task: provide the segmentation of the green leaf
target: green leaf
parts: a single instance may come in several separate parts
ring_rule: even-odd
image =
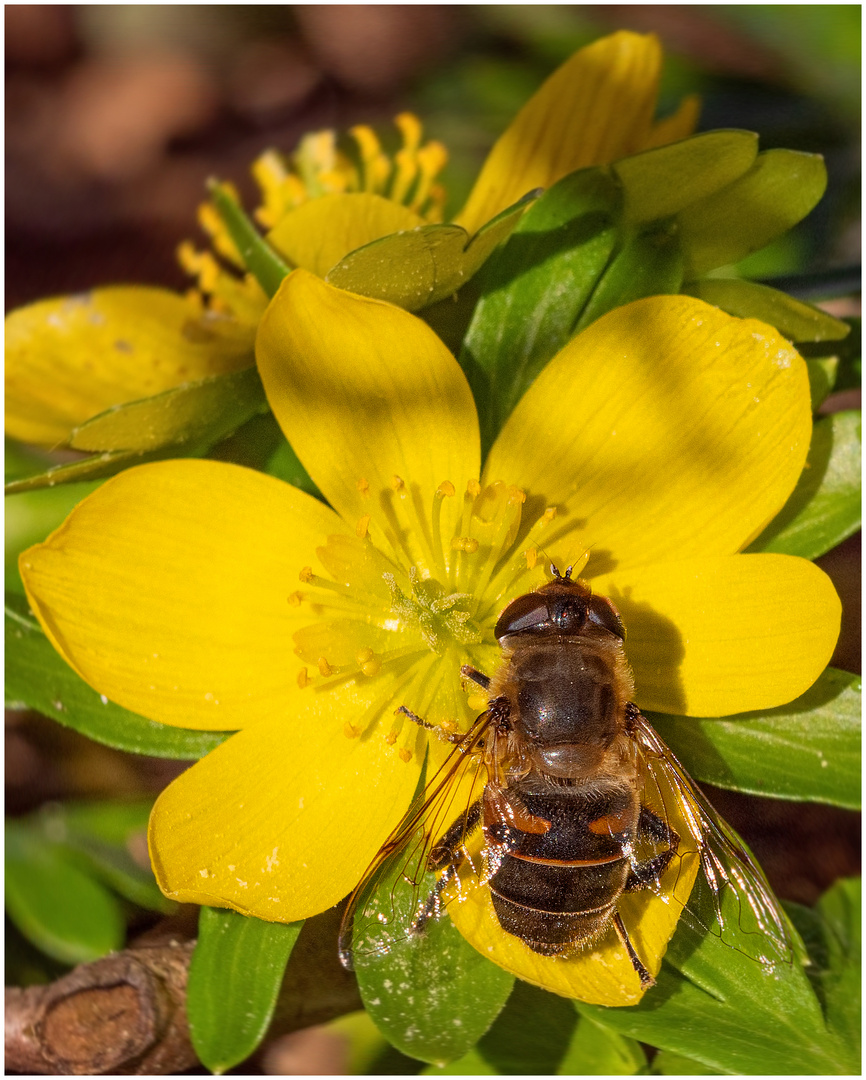
[[[93,805],[73,806],[53,804],[44,808],[34,823],[47,838],[62,846],[68,860],[105,884],[122,897],[146,909],[167,913],[177,911],[177,904],[163,896],[157,885],[151,869],[137,864],[127,846],[127,841],[133,832],[146,830],[150,804],[132,804],[135,827],[120,833],[120,826],[129,823],[129,810],[122,804],[107,802]],[[113,818],[118,818],[113,830],[110,823]]]
[[[805,360],[808,373],[812,410],[815,414],[832,391],[838,376],[839,360],[837,356],[829,356]]]
[[[862,324],[860,318],[847,318],[840,321],[848,326],[850,331],[848,335],[832,347],[832,355],[839,360],[834,388],[836,392],[852,389],[859,389],[862,384]],[[800,343],[798,349],[807,360],[826,356],[830,350],[825,343]]]
[[[101,743],[129,752],[182,760],[198,759],[224,741],[230,733],[186,730],[156,723],[122,708],[104,698],[86,684],[62,659],[42,632],[23,597],[6,594],[6,704],[12,708],[30,708]]]
[[[826,170],[821,156],[776,148],[759,154],[753,166],[747,173],[724,189],[689,206],[676,215],[684,255],[686,280],[692,280],[715,268],[737,262],[752,252],[761,249],[805,217],[820,199],[826,186]]]
[[[619,242],[618,220],[621,208],[621,190],[606,170],[593,168],[574,173],[553,185],[525,214],[506,244],[487,263],[477,279],[482,294],[471,321],[459,359],[473,387],[479,405],[483,444],[489,446],[506,417],[542,368],[572,336],[583,309]]]
[[[66,484],[101,480],[113,476],[127,468],[152,461],[180,455],[176,447],[170,446],[150,453],[130,452],[105,452],[67,464],[56,466],[36,475],[12,481],[5,485],[5,494],[10,495],[27,493]]]
[[[69,444],[73,449],[100,451],[93,456],[7,483],[6,495],[25,493],[66,483],[104,479],[132,466],[170,457],[201,456],[252,418],[269,410],[256,367],[250,367],[237,372],[209,377],[174,388],[154,396],[114,407],[89,420],[71,433]]]
[[[852,1052],[852,1047],[825,1024],[820,1004],[801,965],[795,959],[768,972],[763,965],[727,945],[713,933],[699,932],[683,920],[670,944],[657,983],[637,1006],[605,1010],[598,1006],[576,1003],[578,1011],[632,1038],[694,1060],[711,1069],[728,1074],[769,1074],[823,1075],[856,1072],[860,1058]]]
[[[746,550],[750,552],[773,552],[796,555],[813,559],[832,549],[861,527],[861,415],[859,411],[837,412],[814,423],[810,449],[805,466],[797,485],[782,510]]]
[[[600,278],[575,327],[575,332],[582,330],[606,313],[634,300],[653,295],[679,293],[682,282],[682,256],[675,231],[664,225],[656,225],[642,232],[627,235],[622,245]]]
[[[464,1055],[491,1025],[507,999],[514,981],[513,976],[484,958],[459,933],[447,916],[431,919],[423,933],[402,937],[399,928],[410,926],[419,896],[403,875],[399,861],[380,884],[375,895],[363,907],[367,911],[379,904],[388,921],[353,939],[355,969],[363,1002],[377,1026],[397,1049],[413,1058],[441,1065]],[[437,876],[428,872],[423,883],[432,888]],[[396,911],[391,910],[391,900],[396,904]]]
[[[451,224],[426,225],[378,239],[346,255],[326,276],[326,280],[336,287],[392,303],[413,312],[451,296],[470,280],[498,245],[509,236],[528,207],[538,195],[531,193],[484,225],[472,239],[464,228]]]
[[[125,927],[119,903],[105,887],[67,860],[59,846],[46,841],[24,823],[7,822],[5,836],[6,862],[5,872],[6,904],[9,915],[23,935],[50,957],[72,964],[95,960],[123,946]]]
[[[187,444],[208,447],[229,435],[254,415],[267,411],[268,403],[255,366],[233,373],[212,376],[182,385],[147,398],[114,407],[92,418],[71,433],[69,447],[85,451],[125,451],[148,452],[170,446]]]
[[[815,908],[811,909],[792,904],[787,906],[806,943],[812,963],[806,970],[823,1008],[828,1026],[849,1046],[859,1052],[861,1017],[860,1010],[861,982],[861,882],[859,878],[839,880],[825,893]]]
[[[268,473],[321,499],[321,494],[287,440],[273,414],[269,412],[254,417],[234,434],[214,447],[207,455],[211,459],[231,462]]]
[[[737,278],[705,278],[684,286],[683,292],[703,300],[737,317],[758,319],[772,325],[793,342],[819,342],[840,340],[848,335],[850,328],[846,323],[813,306],[766,285]]]
[[[443,1068],[432,1067],[424,1070],[425,1075],[633,1075],[647,1070],[646,1056],[639,1045],[595,1020],[579,1016],[569,1000],[544,991],[517,980],[508,1002],[493,1025],[472,1051]]]
[[[684,1056],[670,1051],[659,1051],[653,1060],[651,1072],[654,1075],[720,1075],[720,1070],[711,1068]]]
[[[280,257],[276,251],[260,234],[225,184],[213,180],[208,187],[215,207],[248,270],[252,273],[268,297],[272,298],[291,269]]]
[[[808,691],[789,704],[763,712],[745,713],[729,719],[705,719],[649,713],[650,722],[694,778],[726,789],[779,798],[820,802],[855,809],[859,808],[861,796],[860,750],[861,732],[861,688],[859,676],[828,668]]]
[[[701,134],[640,153],[616,162],[611,168],[624,188],[624,220],[629,223],[640,224],[671,216],[692,203],[709,196],[730,184],[745,173],[754,163],[758,150],[758,135],[747,131],[733,130],[719,130]]]
[[[251,1055],[264,1037],[272,1017],[287,963],[303,923],[269,923],[231,911],[202,907],[199,921],[199,935],[191,961],[187,994],[187,1012],[193,1046],[201,1061],[214,1073],[221,1074]]]

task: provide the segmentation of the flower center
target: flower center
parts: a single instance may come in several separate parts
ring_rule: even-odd
[[[366,480],[358,480],[358,491],[372,512],[361,516],[354,535],[334,535],[315,552],[324,574],[305,566],[300,571],[301,588],[289,597],[290,604],[307,608],[312,620],[294,634],[295,652],[302,662],[297,683],[318,693],[349,686],[360,694],[366,704],[344,729],[350,737],[367,735],[383,725],[385,740],[411,756],[424,733],[395,710],[402,704],[429,723],[446,731],[464,730],[480,710],[477,701],[468,702],[460,678],[460,665],[468,663],[490,674],[500,654],[492,631],[499,613],[511,599],[540,585],[545,580],[536,544],[547,537],[556,511],[547,508],[534,522],[521,524],[525,497],[521,490],[498,482],[484,488],[471,480],[461,500],[450,482],[441,483],[429,501],[416,487],[395,476],[389,488],[374,494]]]

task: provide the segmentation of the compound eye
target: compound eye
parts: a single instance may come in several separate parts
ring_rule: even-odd
[[[543,625],[549,625],[550,617],[546,598],[538,593],[528,593],[516,599],[508,605],[499,618],[494,630],[494,634],[497,640],[503,637],[529,630],[537,629]]]
[[[589,622],[606,630],[623,640],[625,636],[624,627],[617,611],[609,599],[599,596],[593,596],[589,604]]]

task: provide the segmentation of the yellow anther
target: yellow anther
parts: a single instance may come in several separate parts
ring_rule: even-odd
[[[392,730],[384,736],[384,741],[389,745],[394,745],[396,741],[397,737],[396,732]]]
[[[437,487],[436,494],[441,497],[453,497],[455,494],[455,488],[451,481],[444,481]]]
[[[297,678],[297,684],[300,689],[304,689],[309,683],[309,678],[305,667],[299,671]]]
[[[413,755],[411,750],[404,748],[398,752],[400,759],[406,763],[410,762]]]
[[[357,125],[349,129],[349,134],[353,137],[357,144],[362,158],[365,162],[373,159],[381,153],[381,145],[374,131],[368,125]]]
[[[392,489],[396,492],[402,491],[405,487],[405,483],[403,479],[399,476],[395,474],[392,478],[391,483]]]
[[[467,486],[467,494],[475,498],[479,496],[481,492],[481,486],[479,481],[473,479],[468,481]]]
[[[410,112],[403,112],[394,117],[394,122],[402,137],[404,146],[410,151],[416,151],[420,144],[423,128],[419,118]]]
[[[365,538],[367,534],[370,520],[370,514],[360,517],[356,526],[356,535],[360,538]]]
[[[360,733],[360,728],[357,727],[346,721],[343,728],[344,735],[348,738],[356,738]]]
[[[470,554],[474,553],[478,550],[479,544],[478,540],[472,537],[454,537],[451,542],[451,549],[458,550]]]
[[[548,524],[556,518],[557,514],[557,507],[549,507],[544,512],[540,520],[540,524],[544,525]]]
[[[457,730],[457,726],[455,722],[451,720],[443,720],[439,726],[440,729],[443,734],[448,735],[453,733]]]
[[[317,666],[320,673],[323,677],[327,677],[333,674],[333,670],[325,657],[319,657],[317,661]]]
[[[526,495],[524,491],[515,485],[510,485],[508,489],[508,499],[511,504],[523,504],[526,499]]]
[[[528,570],[532,570],[535,566],[538,558],[538,552],[536,548],[532,547],[522,553],[526,561]]]
[[[381,661],[377,658],[373,658],[362,665],[361,669],[364,675],[371,678],[377,674],[381,669]]]
[[[357,489],[363,497],[369,497],[370,485],[368,480],[362,477],[357,480]]]
[[[314,580],[314,575],[311,566],[304,566],[299,573],[299,580],[305,583],[309,583]]]
[[[300,590],[296,590],[287,597],[287,601],[291,606],[296,607],[300,605],[304,599],[304,595]]]
[[[356,661],[360,667],[361,666],[374,658],[374,653],[372,649],[368,648],[362,648],[356,655]]]

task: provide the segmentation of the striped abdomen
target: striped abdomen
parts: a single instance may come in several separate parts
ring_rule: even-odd
[[[588,786],[554,787],[541,791],[524,791],[520,780],[498,795],[484,794],[484,829],[490,845],[505,853],[490,882],[493,904],[502,928],[525,942],[531,949],[544,955],[556,955],[591,940],[604,930],[614,913],[616,901],[622,893],[631,867],[626,852],[636,833],[640,810],[639,799],[631,787],[608,780]],[[503,809],[503,803],[512,793],[520,799],[511,821]],[[551,826],[542,832],[545,821]]]

